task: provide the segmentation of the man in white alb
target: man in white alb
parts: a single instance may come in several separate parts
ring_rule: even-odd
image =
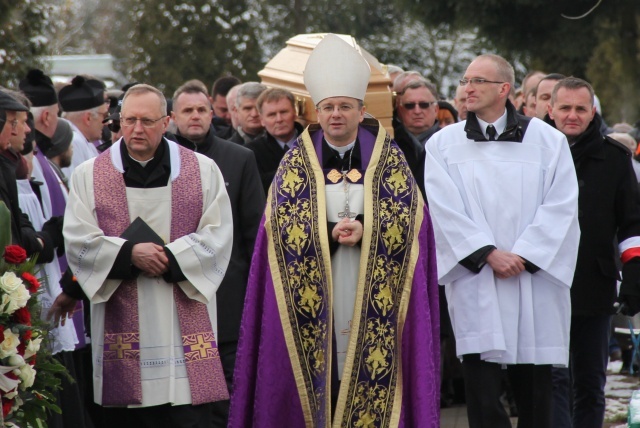
[[[232,223],[230,205],[221,173],[211,160],[162,138],[169,121],[164,96],[156,89],[147,85],[136,85],[128,90],[123,101],[121,115],[123,137],[101,155],[80,165],[72,176],[64,227],[67,255],[71,269],[91,302],[95,401],[104,407],[108,426],[142,426],[209,427],[211,415],[210,402],[229,398],[216,343],[216,308],[215,293],[225,273],[231,251]]]

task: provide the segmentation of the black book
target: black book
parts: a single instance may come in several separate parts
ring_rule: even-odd
[[[144,220],[139,217],[137,217],[127,228],[121,235],[120,237],[129,241],[135,244],[151,242],[161,246],[165,245],[163,240]]]

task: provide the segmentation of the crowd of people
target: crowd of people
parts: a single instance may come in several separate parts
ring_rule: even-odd
[[[640,311],[640,165],[635,159],[639,132],[628,124],[606,125],[592,87],[584,80],[555,73],[530,72],[517,90],[513,67],[499,55],[482,54],[469,64],[451,101],[442,98],[436,85],[418,73],[389,66],[390,90],[395,91],[393,129],[387,129],[365,110],[370,67],[361,53],[343,39],[329,33],[314,48],[304,69],[303,82],[316,109],[317,123],[302,127],[291,91],[223,75],[209,88],[200,80],[187,80],[168,98],[154,86],[135,82],[113,91],[92,76],[79,76],[59,88],[41,70],[31,70],[15,90],[0,89],[0,197],[12,214],[12,240],[38,259],[45,285],[42,316],[51,321],[50,351],[70,372],[56,398],[63,412],[48,418],[49,427],[397,427],[440,427],[439,409],[456,398],[466,403],[470,428],[510,428],[509,412],[517,413],[519,428],[602,427],[604,416],[604,392],[613,314],[631,316]]]

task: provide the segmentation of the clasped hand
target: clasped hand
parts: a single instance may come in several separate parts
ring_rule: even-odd
[[[516,254],[495,249],[487,256],[486,261],[494,271],[496,276],[501,279],[505,279],[510,277],[519,275],[525,268],[524,260]]]
[[[344,218],[336,224],[332,231],[332,236],[333,240],[338,242],[339,244],[349,246],[354,246],[361,240],[363,233],[363,226],[361,222],[347,218]]]
[[[169,260],[162,246],[152,243],[140,243],[133,246],[131,259],[133,265],[140,269],[146,276],[155,277],[160,276],[168,271],[169,264]]]

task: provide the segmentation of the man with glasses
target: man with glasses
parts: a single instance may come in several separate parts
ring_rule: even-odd
[[[109,104],[105,100],[105,88],[103,83],[94,79],[88,79],[82,76],[76,76],[71,83],[60,90],[59,101],[63,111],[63,116],[71,122],[74,134],[74,138],[72,143],[74,147],[73,152],[72,164],[63,171],[67,177],[71,177],[72,172],[78,165],[87,160],[96,157],[99,153],[97,146],[101,144],[100,140],[103,132],[103,121],[108,115]]]
[[[78,167],[71,178],[69,202],[64,225],[64,231],[70,267],[91,302],[91,314],[95,401],[103,407],[107,426],[136,427],[144,426],[211,427],[212,403],[229,397],[217,347],[216,318],[216,291],[224,275],[230,257],[233,222],[224,180],[218,168],[211,159],[187,149],[163,137],[169,122],[166,100],[160,91],[149,85],[139,84],[130,88],[124,96],[120,120],[124,136],[102,154]]]
[[[326,34],[311,53],[304,70],[304,82],[315,105],[319,124],[310,125],[285,153],[269,191],[267,207],[258,235],[246,297],[234,381],[234,389],[229,427],[283,427],[368,426],[439,428],[439,312],[429,215],[402,154],[377,120],[365,117],[364,98],[371,73],[368,63],[354,46],[337,35]]]
[[[460,82],[467,95],[467,121],[448,126],[433,136],[426,148],[425,185],[435,229],[439,283],[444,284],[455,337],[458,356],[462,358],[470,428],[511,428],[510,420],[500,400],[503,368],[506,367],[519,411],[518,428],[549,428],[551,423],[552,367],[568,365],[569,327],[571,313],[570,290],[576,261],[579,236],[577,199],[578,186],[566,137],[543,122],[518,115],[508,97],[514,78],[513,67],[498,55],[481,55],[470,64]]]
[[[410,81],[401,91],[398,95],[396,114],[398,120],[394,122],[394,139],[405,155],[410,168],[424,196],[423,182],[424,148],[428,139],[440,129],[437,117],[439,107],[437,101],[437,91],[434,85],[420,77],[415,80]]]

